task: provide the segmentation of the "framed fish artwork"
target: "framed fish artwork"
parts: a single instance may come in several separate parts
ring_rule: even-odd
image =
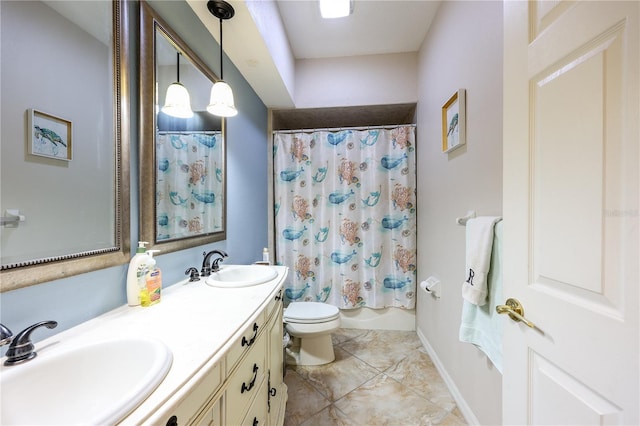
[[[71,161],[72,157],[72,122],[68,120],[43,112],[33,109],[28,109],[28,152],[33,155],[47,157],[59,160],[67,161]]]
[[[466,129],[465,116],[466,108],[465,89],[460,89],[442,106],[442,153],[448,153],[462,146],[466,143]]]

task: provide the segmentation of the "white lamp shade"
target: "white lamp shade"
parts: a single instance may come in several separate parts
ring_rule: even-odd
[[[237,115],[238,111],[235,107],[233,93],[231,87],[225,82],[220,80],[214,84],[211,90],[210,103],[207,107],[208,112],[214,115],[224,117],[231,117]]]
[[[190,105],[190,96],[186,88],[180,82],[175,82],[168,87],[165,99],[165,104],[162,109],[162,112],[168,115],[180,118],[190,118],[194,115]]]

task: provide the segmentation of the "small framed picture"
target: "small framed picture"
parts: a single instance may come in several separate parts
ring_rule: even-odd
[[[72,122],[68,120],[43,112],[33,109],[28,109],[28,127],[29,131],[28,142],[28,150],[29,154],[57,159],[57,160],[70,161],[72,158]]]
[[[466,143],[466,133],[465,112],[466,108],[465,101],[465,89],[460,89],[442,106],[442,152],[447,153],[453,151]]]

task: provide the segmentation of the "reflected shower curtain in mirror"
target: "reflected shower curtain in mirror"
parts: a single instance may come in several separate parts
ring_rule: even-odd
[[[291,132],[274,132],[274,182],[276,237],[276,263],[292,268],[284,285],[286,301],[317,301],[331,304],[343,309],[395,307],[413,309],[415,305],[416,271],[416,214],[415,127],[400,126],[392,129],[373,128],[362,130],[352,129]]]
[[[156,142],[157,172],[156,176],[156,240],[163,241],[187,237],[218,231],[222,228],[222,200],[224,189],[222,174],[223,165],[218,163],[222,157],[223,141],[221,132],[164,132],[157,133]]]

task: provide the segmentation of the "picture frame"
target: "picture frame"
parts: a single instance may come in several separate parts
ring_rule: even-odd
[[[28,109],[28,136],[27,141],[29,154],[39,156],[51,158],[63,161],[72,161],[72,145],[73,141],[72,132],[72,121],[44,112],[34,109]]]
[[[442,107],[442,153],[448,153],[466,144],[466,93],[465,89],[460,89],[450,97]]]

